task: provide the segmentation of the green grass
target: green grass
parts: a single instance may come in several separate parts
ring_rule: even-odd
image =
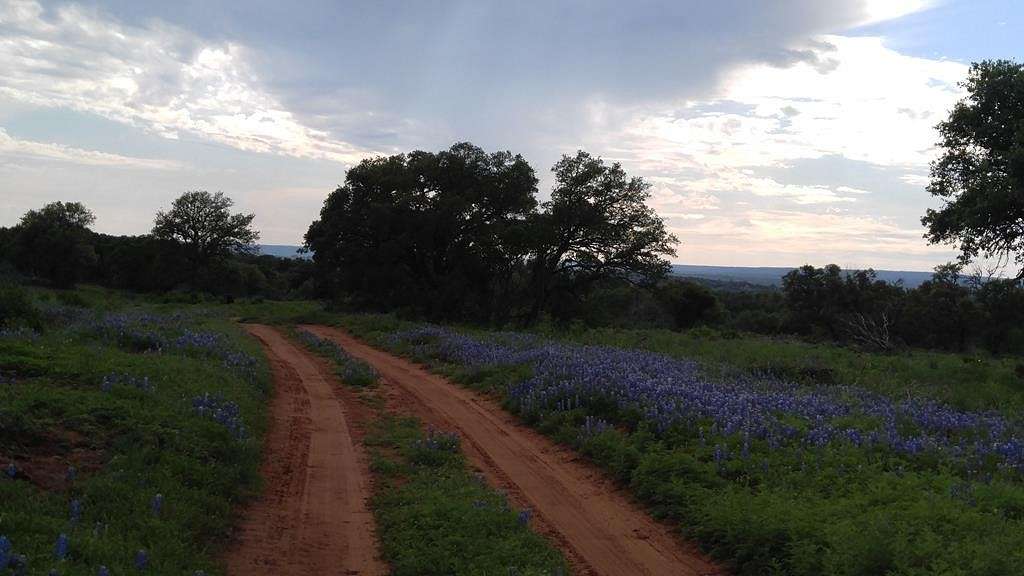
[[[369,364],[351,356],[341,347],[333,341],[321,338],[308,330],[298,328],[291,330],[292,336],[301,341],[306,348],[315,353],[330,359],[335,367],[335,373],[347,385],[355,387],[370,387],[378,382],[378,374]]]
[[[567,573],[564,560],[543,538],[528,528],[528,514],[510,507],[506,498],[493,490],[482,480],[471,474],[456,441],[435,434],[431,443],[417,420],[381,415],[367,439],[376,485],[372,506],[377,519],[383,554],[391,564],[394,576],[491,575],[549,576]]]
[[[457,436],[425,430],[417,419],[388,413],[374,378],[371,382],[346,376],[351,358],[323,342],[296,335],[309,349],[333,361],[337,367],[344,383],[360,391],[360,399],[373,409],[375,416],[365,440],[370,458],[374,484],[373,508],[384,558],[390,563],[393,576],[554,576],[568,573],[564,559],[545,539],[529,529],[529,513],[513,509],[505,498],[472,473],[460,449]]]
[[[37,338],[0,338],[0,373],[15,380],[13,384],[0,384],[0,467],[13,460],[19,471],[15,479],[0,478],[0,534],[9,538],[16,553],[27,555],[29,573],[93,574],[104,564],[115,574],[132,573],[138,550],[147,550],[150,574],[220,573],[215,560],[229,532],[237,505],[258,491],[259,440],[263,432],[264,402],[270,376],[257,345],[228,320],[198,316],[177,327],[223,334],[227,345],[256,359],[251,369],[232,368],[197,349],[137,353],[97,333],[51,321]],[[88,289],[72,292],[35,291],[36,299],[53,306],[58,303],[100,315],[106,310],[152,311],[158,308],[118,293]],[[236,403],[248,431],[244,439],[237,438],[224,425],[195,413],[191,399],[209,392]],[[149,379],[152,392],[121,383],[104,392],[103,378],[114,373]],[[61,532],[70,537],[70,554],[62,563],[54,559],[54,545]],[[72,523],[69,510],[74,499],[81,504],[81,518]],[[70,482],[65,479],[68,464],[76,465],[77,478]],[[151,507],[157,493],[164,499],[159,515]]]
[[[980,479],[938,457],[910,458],[886,451],[841,445],[820,449],[774,449],[755,441],[748,457],[717,462],[715,452],[719,446],[736,455],[742,450],[738,437],[699,438],[696,432],[681,430],[659,435],[637,423],[636,415],[600,413],[615,426],[595,435],[580,435],[580,425],[590,412],[580,409],[530,418],[526,422],[595,462],[636,495],[654,515],[675,522],[683,532],[738,574],[911,575],[1024,574],[1024,485],[1011,473]],[[857,385],[895,396],[926,395],[967,407],[994,409],[1013,415],[1021,400],[1013,360],[980,357],[965,363],[962,356],[915,352],[899,355],[863,354],[843,348],[749,337],[727,338],[701,330],[681,334],[659,331],[599,331],[547,334],[566,341],[645,349],[703,361],[709,372],[736,370],[771,371],[811,386]],[[394,347],[386,335],[414,326],[387,316],[353,315],[339,318],[340,323],[358,335],[417,360],[465,385],[501,397],[508,384],[531,376],[528,368],[470,369],[447,363],[428,348]]]

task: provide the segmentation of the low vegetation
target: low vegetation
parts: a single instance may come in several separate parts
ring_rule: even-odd
[[[659,516],[673,520],[715,556],[731,563],[739,574],[1011,574],[1024,562],[1024,430],[1018,413],[960,410],[935,401],[929,393],[899,393],[890,381],[874,390],[850,385],[802,384],[763,373],[707,371],[694,362],[648,352],[550,341],[532,334],[474,332],[413,325],[378,316],[349,316],[343,325],[374,341],[430,365],[467,385],[496,395],[524,421],[585,454],[629,488]],[[632,348],[645,347],[644,340],[633,340]],[[1019,402],[1019,396],[1003,390],[1004,395]]]
[[[481,479],[471,473],[460,450],[458,435],[426,429],[413,418],[381,417],[366,441],[371,450],[372,469],[377,485],[372,504],[378,523],[383,552],[396,576],[433,576],[491,574],[514,574],[524,576],[556,576],[569,573],[561,556],[544,538],[530,530],[531,510],[514,508],[505,496],[496,492]]]
[[[5,307],[4,328],[0,330],[0,465],[5,470],[0,481],[0,563],[18,573],[97,574],[103,567],[114,575],[140,571],[168,574],[219,573],[213,557],[230,531],[238,504],[258,490],[258,462],[268,375],[259,351],[232,323],[185,313],[165,314],[150,306],[130,305],[113,294],[102,293],[103,307],[90,307],[95,291],[53,293],[7,288],[0,292]]]

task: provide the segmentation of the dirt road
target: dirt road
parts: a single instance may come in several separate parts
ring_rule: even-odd
[[[307,352],[298,348],[276,330],[267,326],[251,325],[245,328],[263,344],[271,364],[275,389],[270,408],[270,426],[267,434],[262,469],[264,493],[246,512],[237,537],[225,559],[230,576],[267,575],[382,575],[387,573],[387,566],[379,560],[374,533],[374,520],[366,505],[370,492],[366,462],[358,444],[353,441],[345,410],[332,386],[333,377]]]
[[[490,479],[497,482],[531,506],[535,515],[555,533],[551,534],[567,553],[576,573],[605,576],[667,575],[705,575],[722,573],[694,548],[685,546],[669,528],[651,519],[597,470],[579,461],[577,456],[517,422],[492,401],[452,383],[408,361],[368,346],[338,329],[320,326],[304,326],[309,330],[342,346],[351,354],[373,365],[381,375],[385,385],[395,388],[407,399],[418,404],[422,416],[436,425],[459,431],[468,457]]]

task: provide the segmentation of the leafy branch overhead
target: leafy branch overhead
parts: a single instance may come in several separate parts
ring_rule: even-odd
[[[964,86],[968,96],[957,104],[947,120],[939,124],[941,156],[932,166],[932,181],[927,191],[944,202],[941,209],[928,209],[921,222],[928,228],[926,237],[930,242],[958,245],[964,264],[978,257],[994,258],[1004,265],[1013,262],[1018,269],[1017,278],[1024,279],[1024,65],[1004,60],[975,63]]]

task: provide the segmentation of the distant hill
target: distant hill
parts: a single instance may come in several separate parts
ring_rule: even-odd
[[[284,258],[292,258],[311,259],[311,254],[307,253],[299,253],[301,246],[283,245],[259,245],[260,252],[261,254]]]
[[[782,277],[794,269],[786,267],[740,267],[691,265],[677,264],[672,266],[672,275],[709,281],[709,285],[715,286],[719,283],[730,284],[742,284],[767,287],[780,286]],[[932,272],[875,270],[878,279],[893,283],[902,280],[904,285],[909,288],[917,287],[932,276]],[[311,259],[311,253],[299,253],[301,246],[287,245],[259,245],[261,254],[285,258],[294,258]]]
[[[681,265],[672,265],[672,273],[676,276],[723,282],[735,282],[766,286],[780,286],[782,277],[794,269],[786,267],[739,267],[717,266]],[[904,285],[909,288],[917,287],[932,276],[932,272],[875,270],[878,279],[893,283],[902,280]]]

